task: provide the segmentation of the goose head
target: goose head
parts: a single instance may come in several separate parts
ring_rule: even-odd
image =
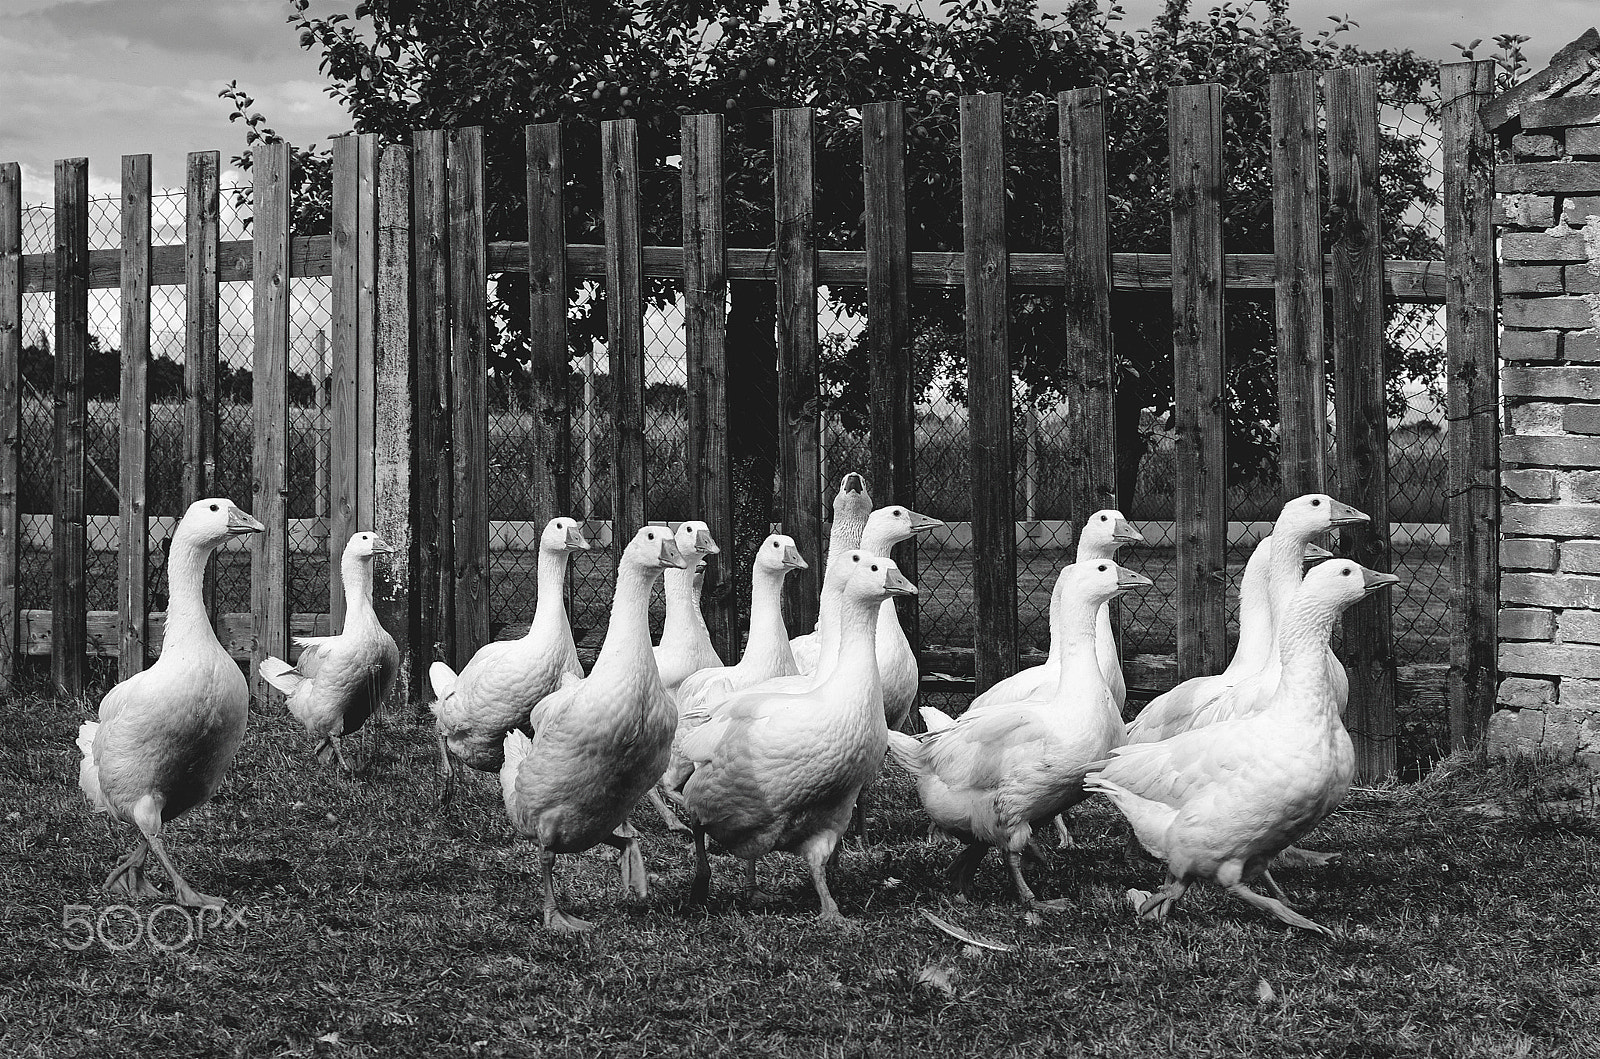
[[[721,550],[713,538],[707,523],[703,521],[691,520],[679,523],[674,535],[675,541],[680,552],[687,556],[693,553],[695,558],[709,554],[719,554]],[[692,560],[685,568],[693,567]]]
[[[688,569],[694,561],[682,553],[673,533],[663,526],[648,525],[641,528],[623,551],[621,559],[622,563],[652,571],[670,568]]]
[[[174,534],[174,542],[182,541],[204,548],[215,548],[231,537],[265,532],[265,526],[252,516],[239,508],[230,500],[218,497],[197,500],[188,507]]]
[[[786,573],[791,570],[808,568],[808,564],[801,555],[796,543],[792,537],[776,533],[768,536],[762,543],[756,555],[755,564],[758,569],[780,573]]]
[[[1312,568],[1303,579],[1299,598],[1306,598],[1307,594],[1341,611],[1368,595],[1391,585],[1399,584],[1400,580],[1396,575],[1371,570],[1350,559],[1330,559]]]
[[[840,562],[829,561],[826,565],[822,586],[822,594],[827,595],[840,594],[858,567],[870,554],[862,550],[856,549],[841,553]]]
[[[867,489],[864,477],[859,472],[851,471],[843,476],[839,490],[833,501],[833,513],[835,520],[843,519],[860,521],[867,518],[872,509],[871,497]]]
[[[894,505],[874,510],[869,517],[863,537],[864,542],[870,540],[878,543],[885,549],[933,528],[944,525],[943,521],[911,510],[901,505]]]
[[[1295,498],[1284,505],[1274,526],[1273,536],[1283,535],[1303,541],[1336,527],[1358,524],[1371,521],[1366,514],[1323,493],[1312,493]]]
[[[586,536],[584,523],[569,517],[556,517],[549,521],[541,534],[539,544],[540,550],[549,553],[559,553],[590,550],[591,546]]]
[[[1079,546],[1086,549],[1089,556],[1113,558],[1118,549],[1124,545],[1142,543],[1146,540],[1117,509],[1104,509],[1093,514],[1086,522],[1079,539]]]
[[[1147,577],[1129,569],[1120,566],[1110,558],[1081,560],[1066,567],[1060,576],[1063,582],[1063,598],[1078,600],[1096,610],[1103,603],[1127,591],[1152,585],[1152,581]]]
[[[1308,569],[1324,560],[1334,558],[1334,553],[1312,542],[1307,542],[1304,547],[1303,562],[1304,567]]]
[[[374,532],[362,531],[352,535],[344,550],[344,557],[370,561],[378,554],[392,554],[394,550],[383,538]]]
[[[858,556],[859,561],[850,564],[850,576],[844,588],[845,598],[877,603],[898,596],[915,596],[919,591],[900,571],[897,565],[887,557],[862,553],[851,553]]]

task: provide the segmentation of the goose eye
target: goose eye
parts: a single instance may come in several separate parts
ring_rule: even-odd
[[[1350,576],[1351,572],[1350,568],[1346,568],[1341,571],[1341,575],[1346,577]]]
[[[654,532],[647,535],[647,539],[652,541],[656,539]]]
[[[780,547],[779,542],[773,541],[771,545],[775,549]]]
[[[214,512],[219,510],[219,506],[216,504],[212,504],[209,506],[209,510]]]
[[[1314,499],[1310,502],[1313,507],[1320,506],[1320,499]]]
[[[860,556],[852,556],[852,562],[859,563],[860,561]]]
[[[875,564],[870,567],[871,572],[877,572],[880,568]]]
[[[896,509],[891,513],[897,517],[901,516],[903,513],[900,509]]]
[[[1099,572],[1105,572],[1108,568],[1103,564],[1098,567]]]
[[[1100,521],[1105,522],[1103,521],[1108,521],[1108,516],[1103,515],[1101,516],[1100,517]]]

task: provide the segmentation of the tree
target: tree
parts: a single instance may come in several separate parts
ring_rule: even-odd
[[[1225,88],[1226,241],[1232,251],[1271,249],[1268,83],[1272,72],[1374,62],[1386,99],[1417,100],[1434,71],[1411,52],[1363,51],[1342,43],[1346,20],[1309,35],[1289,21],[1286,0],[1224,2],[1195,17],[1187,0],[1171,0],[1153,26],[1130,32],[1119,28],[1121,8],[1076,0],[1058,15],[1039,17],[1031,1],[946,0],[942,19],[871,0],[789,0],[770,12],[761,3],[720,0],[583,0],[461,4],[455,0],[369,0],[351,15],[314,13],[312,0],[294,0],[291,18],[303,47],[319,51],[330,94],[348,109],[357,129],[399,137],[411,128],[484,124],[490,236],[516,238],[521,231],[521,124],[561,119],[568,129],[568,238],[598,237],[597,121],[624,116],[639,119],[647,240],[674,243],[679,237],[675,156],[679,114],[719,110],[728,120],[728,234],[730,245],[771,245],[770,107],[804,105],[818,109],[818,221],[822,246],[858,249],[863,243],[858,106],[894,97],[907,105],[910,238],[915,249],[957,249],[961,246],[957,103],[962,93],[999,90],[1008,97],[1010,243],[1015,251],[1060,247],[1054,96],[1063,89],[1099,84],[1109,95],[1112,245],[1119,249],[1165,250],[1168,231],[1165,89],[1169,84],[1215,80]],[[758,398],[775,393],[772,290],[765,284],[734,283],[730,329],[733,451],[742,455],[740,494],[757,497],[741,521],[760,527],[769,518],[776,443],[774,405]],[[1118,366],[1119,488],[1128,496],[1149,439],[1141,435],[1142,414],[1171,415],[1169,302],[1164,295],[1121,294],[1114,305]],[[1228,305],[1230,458],[1235,479],[1260,474],[1274,459],[1271,306],[1255,300]],[[1432,257],[1438,250],[1413,208],[1433,205],[1420,136],[1386,132],[1382,144],[1386,236],[1391,254]],[[1060,299],[1031,291],[1014,295],[1011,334],[1017,371],[1037,396],[1051,397],[1062,381]],[[918,290],[913,312],[921,377],[963,377],[960,291]],[[865,365],[849,346],[828,349],[824,364],[831,399],[848,419],[865,410]],[[526,358],[525,285],[503,281],[494,349],[506,368]],[[604,310],[595,301],[572,332],[575,353],[604,331]],[[1394,381],[1435,373],[1427,354],[1393,359]],[[861,291],[840,291],[846,304],[860,309]]]

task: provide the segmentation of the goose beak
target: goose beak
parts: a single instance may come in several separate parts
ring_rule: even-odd
[[[1113,525],[1112,534],[1113,541],[1120,544],[1127,544],[1144,543],[1146,538],[1130,523],[1123,519],[1117,519]]]
[[[381,537],[377,537],[372,541],[371,548],[372,554],[377,555],[384,555],[393,554],[395,549],[391,546]]]
[[[1331,526],[1342,526],[1370,522],[1370,516],[1351,506],[1333,499],[1328,517]]]
[[[708,554],[719,554],[721,550],[712,537],[708,530],[697,530],[694,543],[694,549],[703,555]]]
[[[669,537],[662,537],[659,546],[659,567],[668,568],[687,569],[691,565],[679,549],[676,543]]]
[[[1133,589],[1151,586],[1153,582],[1150,578],[1131,570],[1119,567],[1117,586],[1118,592],[1125,592]]]
[[[227,531],[234,535],[242,535],[252,533],[264,533],[266,528],[262,523],[249,514],[235,506],[230,508],[227,517]]]
[[[918,589],[897,570],[891,569],[885,573],[884,589],[892,596],[918,596]]]
[[[850,472],[844,476],[841,487],[841,493],[865,493],[865,485],[864,478],[858,472]]]
[[[933,528],[945,525],[942,520],[913,511],[909,511],[910,527],[913,534],[924,532]]]
[[[797,547],[790,545],[783,548],[781,564],[787,569],[806,569],[810,566],[801,555]]]
[[[1332,552],[1313,543],[1307,543],[1304,548],[1303,559],[1303,564],[1308,567],[1327,559],[1334,557]]]
[[[591,546],[585,534],[585,527],[583,523],[579,523],[567,529],[566,534],[566,548],[570,551],[583,551],[590,550]]]
[[[1374,571],[1363,567],[1363,586],[1365,593],[1370,594],[1382,588],[1392,585],[1398,585],[1401,581],[1396,575]]]

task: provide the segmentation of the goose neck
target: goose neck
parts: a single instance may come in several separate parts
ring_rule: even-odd
[[[551,623],[567,626],[567,616],[565,604],[565,581],[569,554],[564,550],[540,550],[537,572],[537,590],[535,610],[527,635],[530,639]]]
[[[168,561],[169,596],[162,655],[177,654],[205,644],[220,647],[204,604],[203,587],[205,569],[215,545],[196,542],[180,532],[172,538]]]
[[[767,666],[787,655],[792,663],[787,627],[783,616],[781,596],[784,572],[760,569],[753,578],[749,631],[744,657]]]
[[[1258,549],[1247,563],[1239,587],[1240,609],[1238,642],[1227,671],[1237,673],[1257,670],[1267,662],[1271,655],[1273,625],[1269,594],[1268,573],[1272,546],[1269,542],[1266,550]]]
[[[704,621],[695,589],[696,575],[693,560],[688,569],[671,568],[666,570],[663,578],[666,603],[666,613],[663,634],[663,645],[674,642],[693,642],[700,638],[709,639],[709,633]]]
[[[608,673],[614,668],[634,668],[647,663],[653,667],[654,661],[649,632],[649,597],[658,571],[628,562],[620,566],[604,642],[590,674]]]
[[[372,601],[374,579],[373,562],[371,558],[345,554],[341,559],[341,575],[345,593],[346,607],[345,630],[360,628],[378,622]]]
[[[1280,696],[1280,701],[1314,704],[1333,700],[1330,694],[1308,694],[1308,692],[1327,692],[1327,649],[1333,626],[1338,616],[1338,608],[1322,598],[1301,598],[1296,600],[1278,629],[1279,687],[1294,692],[1287,696]]]
[[[841,703],[868,703],[881,716],[881,675],[877,664],[876,643],[878,604],[872,601],[856,599],[842,599],[839,614],[837,659],[831,671],[819,685],[828,689],[823,698]]]

